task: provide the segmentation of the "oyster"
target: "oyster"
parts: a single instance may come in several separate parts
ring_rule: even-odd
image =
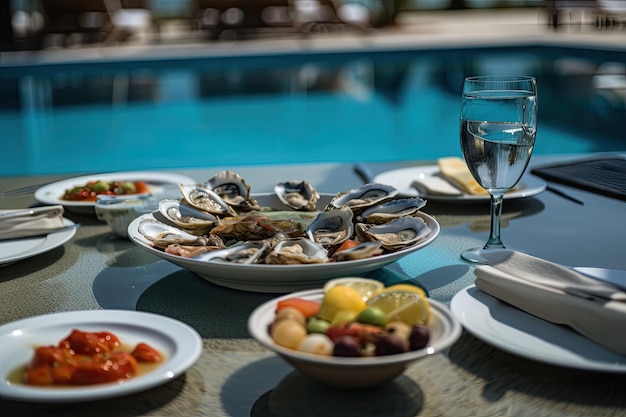
[[[207,232],[218,223],[218,219],[213,215],[205,211],[200,210],[193,207],[180,201],[171,199],[164,199],[159,202],[159,211],[166,219],[189,232],[195,234],[202,234]]]
[[[409,216],[413,215],[426,205],[426,200],[418,197],[413,198],[406,198],[393,200],[368,208],[361,212],[357,219],[358,222],[373,224],[382,224],[399,217]]]
[[[159,248],[164,249],[173,244],[189,246],[206,246],[209,241],[206,237],[193,235],[177,228],[152,219],[145,219],[138,224],[138,232],[142,235],[155,246]]]
[[[392,199],[399,191],[394,187],[389,185],[375,183],[370,183],[346,192],[337,194],[330,202],[325,209],[330,210],[345,207],[349,207],[356,213],[361,211],[368,207],[385,202]]]
[[[354,231],[353,218],[353,214],[351,208],[344,207],[336,210],[326,211],[319,213],[315,220],[308,226],[305,232],[311,241],[318,243],[324,247],[328,247],[342,243],[353,235]]]
[[[307,211],[316,211],[316,204],[320,197],[318,193],[312,185],[305,181],[289,181],[287,182],[282,182],[277,184],[274,189],[277,196],[284,204],[296,210]]]
[[[379,255],[383,253],[382,242],[378,241],[373,242],[364,242],[354,247],[336,252],[332,255],[332,259],[337,262],[353,260],[364,259]]]
[[[199,184],[189,185],[180,184],[179,187],[186,203],[198,209],[216,215],[236,215],[236,213],[227,202],[226,202],[215,192]]]
[[[250,187],[241,176],[234,172],[227,170],[219,172],[204,183],[204,187],[210,189],[223,199],[229,205],[237,211],[245,211],[260,210],[260,208],[250,193]]]
[[[220,223],[211,230],[209,234],[220,236],[224,241],[233,240],[241,241],[260,240],[266,239],[280,233],[290,237],[302,236],[304,232],[304,226],[292,220],[273,220],[262,214],[252,214],[245,216],[239,216],[223,218]]]
[[[324,247],[305,238],[296,238],[280,241],[275,247],[266,257],[265,263],[270,264],[304,264],[323,263],[328,261],[327,251]]]
[[[430,234],[431,230],[422,218],[418,217],[401,217],[384,224],[378,225],[372,225],[361,223],[357,223],[355,228],[358,237],[363,241],[380,241],[385,249],[392,251],[399,250],[416,243],[424,239]]]
[[[223,249],[210,251],[195,258],[199,260],[226,262],[241,264],[254,264],[262,262],[265,254],[270,249],[270,243],[259,241],[246,242]]]

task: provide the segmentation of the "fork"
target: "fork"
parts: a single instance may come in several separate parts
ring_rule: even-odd
[[[16,197],[26,195],[31,193],[35,191],[39,188],[49,183],[43,183],[41,184],[37,184],[18,188],[10,190],[7,190],[0,192],[0,197]]]

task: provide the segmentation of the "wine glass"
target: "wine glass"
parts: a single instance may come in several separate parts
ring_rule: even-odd
[[[490,236],[484,247],[465,250],[460,256],[467,261],[482,264],[490,263],[482,256],[485,251],[504,248],[500,236],[502,205],[505,193],[516,185],[526,169],[531,157],[535,141],[537,122],[537,91],[535,78],[530,76],[475,76],[464,79],[460,119],[460,144],[465,161],[472,175],[490,194],[491,216]]]

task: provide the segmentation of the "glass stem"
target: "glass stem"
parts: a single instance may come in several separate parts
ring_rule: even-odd
[[[504,193],[502,192],[493,192],[490,197],[491,213],[491,222],[490,235],[489,239],[483,249],[500,249],[505,248],[500,238],[501,220],[502,208]]]

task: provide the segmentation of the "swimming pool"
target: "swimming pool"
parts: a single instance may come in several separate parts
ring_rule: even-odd
[[[0,176],[96,172],[127,170],[194,168],[230,165],[330,162],[370,162],[432,159],[448,155],[460,155],[457,131],[460,93],[464,75],[494,73],[523,73],[537,76],[539,89],[539,124],[535,154],[572,153],[594,151],[624,151],[626,122],[626,53],[543,46],[459,49],[258,55],[160,60],[132,60],[103,62],[97,65],[67,64],[0,68],[0,131],[3,138]]]

